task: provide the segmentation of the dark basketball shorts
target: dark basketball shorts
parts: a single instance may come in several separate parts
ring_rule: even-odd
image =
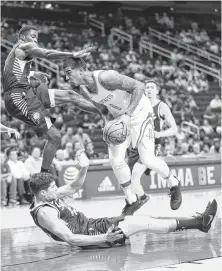
[[[86,235],[99,235],[107,233],[107,231],[111,228],[112,228],[112,232],[119,230],[121,231],[120,227],[119,229],[118,226],[119,222],[123,221],[125,219],[121,216],[117,217],[107,218],[108,217],[93,219],[94,218],[89,218],[86,229],[85,230],[83,234]],[[117,240],[112,243],[108,242],[104,242],[106,241],[96,244],[98,245],[91,245],[84,247],[81,248],[85,249],[104,248],[114,247],[112,246],[119,245],[124,245],[125,243],[126,237],[124,233],[123,236],[121,239]]]
[[[22,89],[14,89],[12,93],[5,95],[5,106],[9,114],[18,119],[31,126],[35,132],[39,136],[43,136],[48,130],[52,125],[49,113],[46,109],[48,109],[54,106],[54,100],[53,93],[51,96],[49,93],[47,84],[42,84],[36,89],[32,89],[30,88],[27,92],[23,92]]]
[[[114,228],[118,226],[119,222],[123,221],[125,219],[121,216],[117,217],[115,217],[109,218],[108,217],[93,219],[94,218],[89,218],[89,219],[86,230],[85,229],[85,234],[90,235],[94,235],[105,234],[108,230],[110,227],[114,227]]]

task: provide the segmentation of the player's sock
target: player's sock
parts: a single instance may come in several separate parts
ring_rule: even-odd
[[[147,167],[142,164],[137,162],[134,166],[132,172],[132,179],[131,177],[133,191],[140,197],[142,197],[145,193],[142,186],[141,185],[141,178]]]
[[[52,142],[48,141],[47,142],[44,149],[43,154],[43,160],[42,165],[41,172],[48,172],[54,158],[57,150],[57,147]]]
[[[48,173],[49,171],[49,169],[44,169],[42,166],[41,169],[41,173],[45,173],[43,172]]]
[[[131,180],[128,181],[124,183],[121,183],[121,186],[123,190],[125,195],[126,195],[126,198],[129,204],[133,204],[132,203],[137,201],[137,199],[136,195],[132,190]]]
[[[170,188],[174,186],[178,186],[179,181],[178,180],[171,172],[170,170],[168,177],[164,179],[168,180],[169,186]]]
[[[198,220],[194,217],[190,217],[192,218],[182,218],[176,219],[176,221],[177,225],[175,230],[177,231],[181,230],[194,229],[198,229],[199,224],[197,222]]]

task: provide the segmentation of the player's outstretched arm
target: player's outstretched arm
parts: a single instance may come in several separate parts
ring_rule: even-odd
[[[55,106],[63,105],[63,104],[67,103],[71,103],[76,107],[84,111],[92,113],[100,113],[96,107],[91,102],[87,100],[77,93],[78,90],[65,90],[53,89],[49,89],[54,92],[55,96]]]
[[[77,160],[79,163],[79,167],[80,165],[81,169],[78,174],[73,180],[73,181],[68,184],[58,188],[58,189],[56,192],[57,197],[60,198],[76,193],[82,186],[85,180],[89,165],[89,160],[85,154],[84,150],[79,150],[76,155]]]
[[[112,91],[113,90],[119,89],[125,91],[126,91],[132,95],[129,106],[126,112],[131,117],[133,113],[140,101],[144,92],[145,86],[142,82],[136,80],[124,75],[122,75],[117,72],[113,70],[109,70],[102,73],[101,74],[99,79],[100,79],[101,84],[105,86],[108,89]]]
[[[40,226],[46,229],[51,233],[52,233],[67,243],[71,246],[79,246],[84,247],[82,246],[96,245],[101,246],[99,245],[106,243],[104,242],[109,242],[111,243],[117,240],[120,240],[123,236],[123,234],[119,232],[121,231],[117,231],[114,233],[110,233],[92,236],[83,235],[77,234],[73,234],[65,224],[58,216],[57,212],[54,208],[46,206],[46,207],[41,208],[38,212],[38,222]]]
[[[7,132],[10,137],[11,137],[12,134],[14,134],[17,140],[20,136],[20,134],[17,130],[4,126],[6,125],[0,124],[0,128],[1,132]]]
[[[24,59],[26,55],[29,55],[33,57],[43,58],[51,60],[64,60],[69,57],[80,58],[84,57],[89,55],[91,50],[92,50],[92,47],[89,47],[85,49],[78,52],[65,52],[54,50],[49,50],[38,47],[38,45],[37,44],[33,42],[28,42],[30,43],[21,44],[16,50],[16,56],[20,58],[20,59]]]
[[[167,104],[163,103],[161,103],[160,106],[160,113],[163,117],[167,124],[168,124],[169,128],[163,131],[157,132],[155,130],[155,136],[156,138],[167,137],[172,136],[176,134],[178,129],[174,118],[172,114],[170,109]]]

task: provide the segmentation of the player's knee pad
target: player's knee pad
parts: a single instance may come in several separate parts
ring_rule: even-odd
[[[55,127],[56,126],[52,126],[48,131],[47,134],[49,142],[50,140],[56,147],[60,147],[59,146],[61,142],[61,136],[59,132]]]

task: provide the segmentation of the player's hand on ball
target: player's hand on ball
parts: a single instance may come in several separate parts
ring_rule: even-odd
[[[83,149],[79,150],[78,150],[76,154],[76,157],[78,161],[80,166],[83,167],[88,167],[89,165],[89,160],[86,155],[85,152],[85,150]]]
[[[12,134],[14,134],[16,138],[16,139],[20,138],[20,134],[17,130],[10,128],[8,128],[7,132],[10,137],[11,137]]]
[[[114,245],[116,241],[123,239],[124,235],[121,229],[115,231],[114,228],[115,227],[110,227],[106,233],[105,236],[105,241],[111,244],[111,245],[113,244]]]
[[[123,131],[123,136],[127,136],[128,134],[129,128],[130,130],[131,117],[129,115],[125,114],[121,115],[118,119],[118,122],[121,123],[123,123],[124,128]]]
[[[91,47],[88,47],[85,49],[78,52],[73,52],[73,57],[76,58],[81,58],[87,56],[89,56],[91,51],[92,51],[93,47],[89,46]]]

